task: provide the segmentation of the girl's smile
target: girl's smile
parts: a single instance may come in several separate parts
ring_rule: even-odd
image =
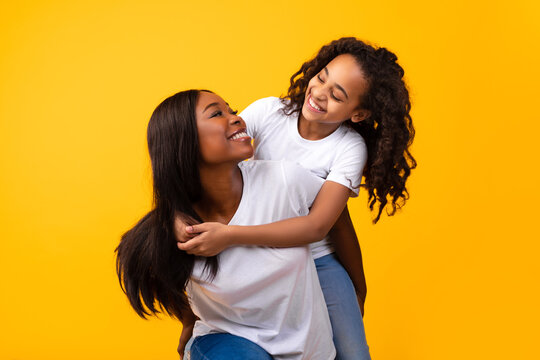
[[[326,112],[326,110],[317,104],[309,94],[306,103],[308,105],[308,109],[317,113],[322,113]]]

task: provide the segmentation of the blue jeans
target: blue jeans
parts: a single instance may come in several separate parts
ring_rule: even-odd
[[[258,345],[244,338],[226,333],[215,333],[197,337],[193,341],[191,348],[191,360],[220,360],[224,359],[231,360],[272,360],[272,357],[263,349]]]
[[[333,341],[336,348],[337,354],[336,360],[370,360],[369,349],[366,340],[365,332],[361,312],[357,300],[356,291],[348,274],[339,261],[335,254],[330,254],[314,260],[327,307],[333,331]]]

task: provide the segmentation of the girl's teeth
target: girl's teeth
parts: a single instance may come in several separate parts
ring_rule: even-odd
[[[311,97],[310,96],[309,101],[310,105],[314,108],[319,111],[322,111],[322,109],[316,105],[313,101]]]

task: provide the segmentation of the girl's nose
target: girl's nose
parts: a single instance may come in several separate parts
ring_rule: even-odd
[[[325,97],[325,90],[324,88],[320,86],[317,86],[312,88],[311,95],[317,100],[323,100]]]

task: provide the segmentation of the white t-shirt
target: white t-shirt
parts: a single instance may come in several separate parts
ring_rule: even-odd
[[[235,246],[227,249],[218,255],[219,269],[216,278],[208,280],[208,272],[204,270],[204,260],[196,260],[192,276],[186,288],[193,311],[200,319],[195,323],[193,336],[224,332],[243,337],[261,346],[276,359],[334,359],[336,353],[332,339],[332,332],[326,306],[309,247],[276,248],[252,246]],[[239,164],[244,182],[242,199],[229,225],[259,225],[308,214],[309,208],[324,181],[294,163],[271,161],[247,161]]]
[[[367,149],[363,137],[344,123],[330,135],[320,140],[309,140],[302,138],[298,131],[298,114],[288,116],[283,113],[283,105],[280,99],[276,97],[268,97],[256,101],[247,107],[240,115],[246,122],[248,134],[254,139],[255,148],[254,159],[269,160],[284,160],[296,162],[320,177],[329,181],[336,182],[351,189],[351,196],[357,196],[362,177],[362,171],[367,160]],[[310,245],[315,259],[333,252],[331,242],[326,238]]]

